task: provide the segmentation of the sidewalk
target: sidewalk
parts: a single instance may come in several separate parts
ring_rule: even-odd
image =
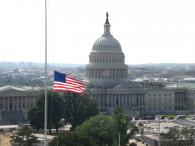
[[[11,146],[10,141],[10,135],[6,133],[0,133],[0,146]]]

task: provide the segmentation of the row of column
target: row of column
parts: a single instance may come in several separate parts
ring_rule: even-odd
[[[34,105],[35,101],[34,97],[18,96],[3,96],[5,97],[0,97],[0,110],[5,111],[17,111],[24,110],[28,108],[29,108]]]
[[[111,58],[105,57],[106,58],[101,58],[97,57],[99,58],[90,57],[90,58],[89,62],[92,63],[124,63],[124,58]]]
[[[98,107],[104,107],[106,106],[111,107],[120,106],[124,107],[135,106],[141,106],[145,104],[144,98],[144,94],[95,94],[97,95],[93,95],[93,97],[96,102]]]
[[[87,75],[88,73],[89,78],[102,78],[119,79],[123,78],[122,79],[127,77],[127,69],[88,69]]]
[[[191,98],[188,96],[190,95],[185,92],[176,92],[175,95],[175,109],[178,110],[188,110],[192,108],[193,107],[193,103]]]
[[[185,103],[189,100],[188,99],[186,92],[177,92],[179,93],[175,93],[175,102],[178,103]]]
[[[172,105],[159,105],[161,106],[157,105],[152,105],[150,106],[146,106],[146,108],[145,106],[146,112],[150,112],[154,113],[157,112],[155,113],[164,112],[168,112],[166,113],[171,112],[175,111],[174,110],[174,106]]]

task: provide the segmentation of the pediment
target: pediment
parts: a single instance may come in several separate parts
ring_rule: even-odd
[[[14,87],[8,86],[4,86],[6,87],[1,87],[0,90],[0,96],[13,96],[17,95],[15,96],[22,95],[20,96],[25,95],[26,95],[33,92],[31,91],[33,90],[29,90],[21,88]]]

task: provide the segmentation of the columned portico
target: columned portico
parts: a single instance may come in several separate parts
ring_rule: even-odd
[[[6,86],[4,87],[0,87],[0,124],[3,120],[3,122],[7,122],[20,121],[22,117],[30,107],[32,107],[37,99],[38,95],[39,96],[41,89],[39,89],[33,90],[32,88],[28,89],[19,88],[10,86]]]

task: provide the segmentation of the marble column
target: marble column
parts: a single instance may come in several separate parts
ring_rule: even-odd
[[[12,108],[14,112],[16,109],[16,98],[15,95],[12,99]]]
[[[102,106],[104,107],[106,103],[105,104],[106,99],[105,101],[105,96],[106,95],[102,94]]]
[[[133,107],[135,103],[134,100],[134,94],[132,94],[132,103]]]
[[[113,106],[112,99],[112,94],[109,94],[109,98],[111,107]]]
[[[110,96],[111,100],[111,106],[114,107],[114,101],[112,93]]]
[[[27,108],[29,108],[29,97],[26,97],[27,104]]]
[[[14,103],[15,107],[15,111],[17,111],[17,104],[18,104],[17,100],[17,96],[14,97],[15,102]]]
[[[21,100],[22,100],[21,105],[21,109],[24,110],[24,97],[22,95]]]
[[[3,111],[5,111],[5,97],[2,98],[3,102],[2,100],[3,104]]]
[[[4,112],[5,110],[5,97],[2,97],[2,108]]]
[[[7,110],[10,111],[11,110],[10,107],[10,102],[11,104],[10,99],[13,97],[7,97]]]
[[[99,73],[97,73],[98,71],[96,68],[95,70],[95,78],[99,77],[98,76],[97,74]]]
[[[107,106],[108,108],[110,104],[109,101],[109,94],[106,95],[107,101],[106,107]]]
[[[26,97],[23,97],[24,109],[24,111],[27,107],[27,104]]]
[[[123,104],[123,107],[125,107],[125,104],[126,94],[123,94],[122,100]]]
[[[3,106],[2,103],[3,105],[2,97],[0,97],[0,112],[3,108]]]
[[[143,100],[143,105],[145,105],[145,98],[144,94],[142,94]]]
[[[119,107],[121,102],[120,99],[120,94],[117,94],[118,104]]]
[[[116,104],[116,96],[117,95],[113,94],[114,106],[115,108]]]
[[[122,100],[122,94],[120,94],[120,106],[122,106],[123,105]]]
[[[5,110],[7,111],[8,110],[7,103],[7,98],[9,97],[5,97]]]
[[[4,99],[4,108],[6,112],[8,109],[7,104],[7,100],[8,96],[5,96]]]
[[[111,106],[110,105],[109,98],[109,94],[106,94],[107,100],[107,107]]]
[[[109,96],[109,104],[112,108],[112,98],[110,93]]]
[[[121,99],[121,105],[123,108],[123,94],[119,95],[122,97],[120,97]]]
[[[124,94],[123,103],[124,101],[124,107],[126,107],[126,94]]]
[[[114,78],[114,69],[111,69],[111,74],[113,80]]]
[[[97,69],[97,78],[99,78],[99,69]]]
[[[19,96],[17,96],[17,111],[19,111]]]
[[[126,96],[126,101],[125,99],[126,103],[126,108],[127,106],[127,102],[128,94],[124,95]]]
[[[98,108],[100,111],[100,105],[101,107],[100,100],[100,94],[96,96],[98,96]]]

